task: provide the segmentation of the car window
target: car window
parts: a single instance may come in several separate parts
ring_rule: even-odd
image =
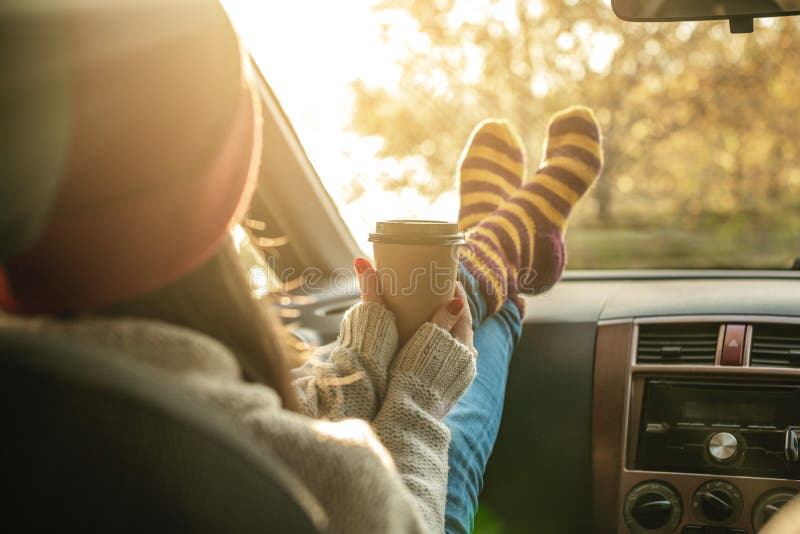
[[[755,34],[730,35],[726,22],[626,23],[615,18],[607,0],[400,0],[337,2],[301,0],[280,3],[228,0],[226,4],[243,38],[291,120],[310,159],[358,242],[368,251],[367,235],[376,219],[418,217],[455,220],[458,206],[454,172],[463,145],[476,122],[487,117],[506,117],[519,130],[527,146],[531,166],[539,160],[547,117],[567,104],[582,103],[595,109],[605,133],[605,169],[600,182],[572,215],[567,238],[569,268],[787,268],[800,253],[800,98],[800,56],[796,50],[800,17],[757,20]]]

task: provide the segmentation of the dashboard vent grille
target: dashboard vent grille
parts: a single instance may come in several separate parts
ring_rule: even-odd
[[[753,328],[750,366],[784,367],[789,368],[800,368],[800,325],[756,324]]]
[[[720,324],[710,323],[681,323],[679,324],[643,324],[639,326],[637,354],[637,363],[645,364],[714,365],[720,328]]]

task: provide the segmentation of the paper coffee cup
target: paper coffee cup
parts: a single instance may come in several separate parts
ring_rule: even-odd
[[[430,319],[438,306],[453,298],[458,267],[458,248],[466,242],[456,223],[425,220],[389,220],[376,223],[376,232],[370,234],[369,239],[373,244],[375,264],[378,274],[380,290],[386,306],[394,313],[401,342],[407,340],[422,324]]]

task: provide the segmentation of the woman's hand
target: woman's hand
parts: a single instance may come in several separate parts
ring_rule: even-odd
[[[471,312],[469,308],[466,304],[467,298],[462,284],[458,281],[454,298],[449,301],[438,308],[430,321],[447,331],[457,340],[468,348],[475,358],[477,356],[477,352],[473,344],[473,329]]]
[[[377,272],[368,260],[362,257],[357,257],[354,261],[354,267],[356,271],[361,294],[361,301],[364,303],[371,303],[385,304],[379,290],[378,279]]]
[[[431,321],[435,324],[448,332],[457,340],[468,348],[474,357],[478,356],[473,344],[473,329],[471,312],[466,304],[467,298],[462,284],[458,281],[454,298],[442,305],[435,311]],[[359,257],[354,260],[354,265],[357,275],[363,303],[373,303],[384,304],[379,288],[377,272],[367,258]]]

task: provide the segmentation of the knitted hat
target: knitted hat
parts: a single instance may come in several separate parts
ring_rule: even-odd
[[[244,75],[243,59],[235,33],[218,2],[209,0],[147,0],[138,2],[95,2],[75,8],[71,2],[51,2],[35,9],[22,2],[0,9],[4,72],[2,84],[2,137],[12,139],[11,153],[2,153],[0,183],[0,258],[4,272],[0,277],[0,306],[22,313],[80,312],[99,308],[161,287],[200,265],[214,253],[233,221],[249,203],[260,159],[260,101]]]

